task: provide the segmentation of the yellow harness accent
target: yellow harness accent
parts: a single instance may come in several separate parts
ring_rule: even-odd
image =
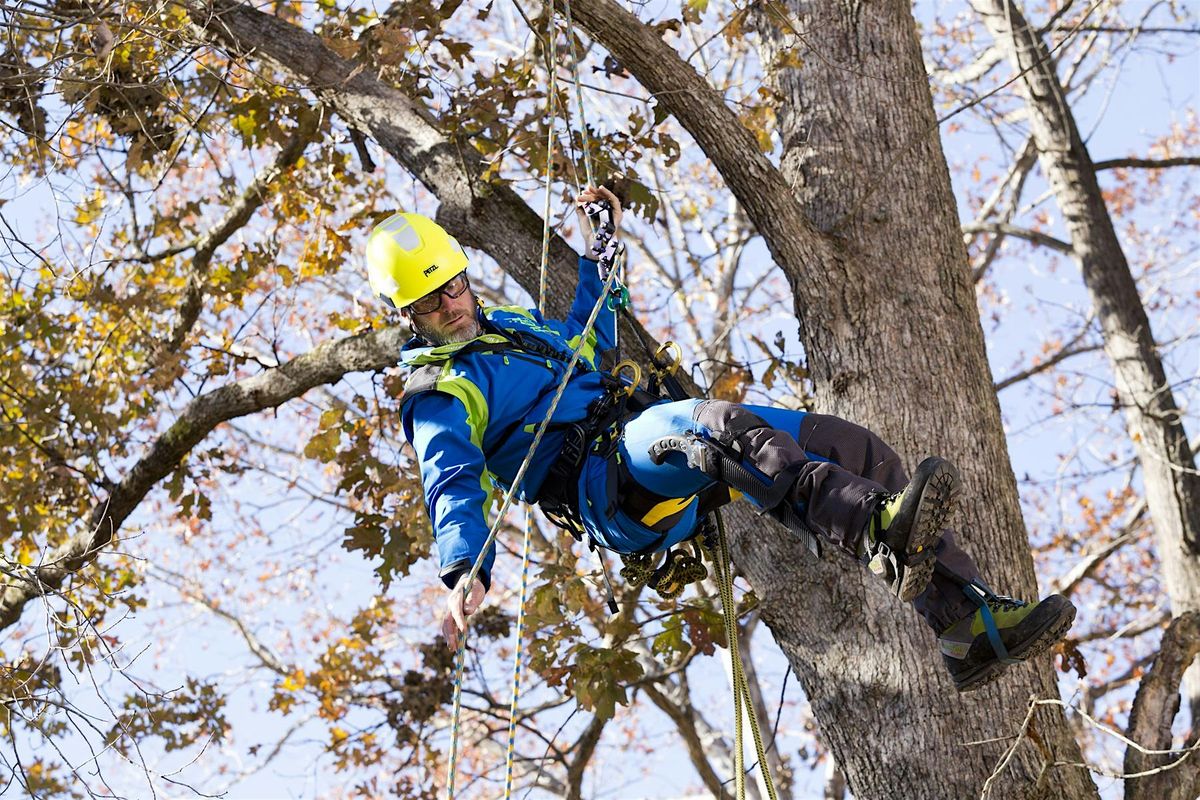
[[[697,498],[694,494],[686,498],[669,498],[660,502],[651,508],[640,520],[641,524],[651,527],[663,519],[683,510]]]

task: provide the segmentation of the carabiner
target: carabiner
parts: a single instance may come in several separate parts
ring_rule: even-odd
[[[640,366],[631,360],[626,359],[621,361],[611,370],[611,374],[615,377],[620,378],[622,373],[627,370],[632,370],[632,382],[628,385],[622,387],[621,391],[624,391],[626,397],[632,397],[634,393],[640,385],[642,377],[642,372]]]
[[[659,347],[653,355],[652,360],[656,368],[655,372],[659,376],[664,377],[672,375],[680,368],[682,361],[682,354],[680,346],[673,341],[667,341]],[[669,354],[670,357],[665,367],[659,359],[665,354]]]

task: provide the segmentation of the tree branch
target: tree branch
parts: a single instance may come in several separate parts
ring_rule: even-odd
[[[1094,167],[1097,171],[1120,168],[1161,169],[1180,166],[1200,166],[1200,155],[1191,157],[1182,157],[1159,159],[1126,158],[1106,160],[1094,163]]]
[[[1137,533],[1135,529],[1146,513],[1147,507],[1144,498],[1128,513],[1126,523],[1122,526],[1120,534],[1110,542],[1094,552],[1089,554],[1057,581],[1053,591],[1068,596],[1076,590],[1082,581],[1088,577],[1109,557],[1125,545],[1135,540]]]
[[[1184,673],[1200,651],[1200,612],[1189,611],[1174,619],[1163,634],[1158,655],[1140,685],[1133,704],[1127,733],[1129,738],[1151,751],[1170,751],[1172,742],[1172,724],[1180,706],[1180,684]],[[1175,763],[1174,768],[1142,777],[1126,779],[1126,800],[1187,800],[1195,797],[1200,787],[1200,759],[1194,757],[1188,760],[1178,759],[1178,752],[1144,753],[1132,747],[1125,752],[1124,769],[1126,774],[1141,773]]]
[[[155,563],[151,570],[152,574],[159,573],[157,577],[168,585],[176,589],[185,599],[203,606],[210,612],[233,625],[246,643],[251,652],[255,655],[263,666],[282,676],[288,676],[294,672],[294,668],[283,663],[276,654],[252,633],[239,616],[223,609],[217,601],[205,594],[200,586],[189,586],[190,580],[180,573],[168,569]]]
[[[653,30],[612,0],[577,0],[571,4],[574,21],[614,56],[689,133],[715,166],[788,277],[796,297],[799,322],[803,329],[806,310],[824,288],[821,266],[844,258],[811,223],[782,175],[761,152],[752,134],[744,127],[716,90]],[[805,276],[805,286],[798,288],[799,276]]]
[[[1029,136],[1015,158],[1008,174],[985,201],[976,217],[976,222],[985,222],[996,210],[1006,193],[1010,196],[1000,216],[999,221],[1006,224],[1010,223],[1018,208],[1024,185],[1036,162],[1037,154],[1034,140]],[[1005,238],[1004,234],[997,233],[987,243],[985,249],[975,264],[972,275],[972,284],[978,284],[987,273],[999,252]],[[975,234],[964,234],[964,244],[968,244]]]
[[[1045,246],[1065,254],[1073,254],[1073,248],[1071,244],[1041,232],[1005,223],[989,222],[991,223],[971,223],[962,226],[963,233],[969,235],[985,233],[1018,237],[1039,245]]]
[[[257,175],[228,210],[217,225],[194,243],[196,249],[192,259],[183,301],[180,306],[179,318],[161,344],[160,353],[176,353],[198,318],[203,304],[204,280],[215,251],[247,223],[255,212],[268,201],[268,187],[297,162],[319,129],[322,115],[311,109],[304,109],[298,114],[299,126],[280,151],[271,165]]]
[[[122,524],[157,482],[171,473],[195,445],[225,421],[280,405],[317,386],[338,381],[348,372],[379,370],[396,363],[401,345],[409,334],[397,326],[328,342],[279,366],[197,397],[184,408],[177,419],[154,443],[103,501],[94,506],[84,529],[53,550],[39,566],[25,568],[23,576],[13,580],[0,598],[0,631],[17,622],[27,601],[59,590],[67,578],[95,559],[99,552],[111,542]]]
[[[529,292],[537,296],[543,222],[540,216],[507,184],[482,182],[479,177],[487,164],[469,141],[442,132],[431,113],[401,91],[379,81],[359,63],[338,56],[314,34],[278,18],[232,0],[214,0],[212,4],[191,0],[184,4],[190,9],[197,32],[208,41],[225,47],[234,55],[264,60],[293,75],[357,130],[369,136],[440,199],[436,218],[464,244],[487,252]],[[560,236],[552,233],[548,282],[548,315],[561,317],[567,313],[576,282],[576,254]]]
[[[1080,345],[1079,343],[1087,334],[1091,327],[1092,319],[1090,315],[1087,322],[1075,337],[1055,354],[1043,361],[1027,369],[999,381],[994,386],[996,392],[1000,391],[1036,375],[1044,372],[1072,356],[1101,349],[1103,345]]]

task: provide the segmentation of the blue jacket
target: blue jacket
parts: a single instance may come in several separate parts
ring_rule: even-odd
[[[480,553],[490,528],[489,513],[495,487],[509,488],[532,443],[536,429],[545,416],[572,352],[580,343],[584,326],[603,288],[595,262],[580,257],[578,288],[566,321],[545,320],[539,312],[514,305],[480,309],[483,334],[471,341],[434,347],[416,337],[402,348],[402,363],[414,369],[406,385],[401,410],[404,433],[416,451],[429,514],[436,539],[443,582],[451,589]],[[580,358],[551,421],[574,422],[585,419],[589,404],[605,391],[598,368],[600,354],[615,345],[616,313],[605,304],[581,349]],[[547,430],[516,494],[531,503],[562,447],[563,433]],[[533,350],[546,346],[561,354],[561,359],[540,355],[513,341],[522,337],[533,337]],[[496,549],[489,549],[480,576],[488,587]]]

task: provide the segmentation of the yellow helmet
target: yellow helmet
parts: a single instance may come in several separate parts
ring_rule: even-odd
[[[369,280],[373,293],[395,308],[403,308],[438,288],[468,268],[468,258],[460,244],[432,219],[419,214],[402,212],[393,215],[377,225],[369,235],[366,246]]]

